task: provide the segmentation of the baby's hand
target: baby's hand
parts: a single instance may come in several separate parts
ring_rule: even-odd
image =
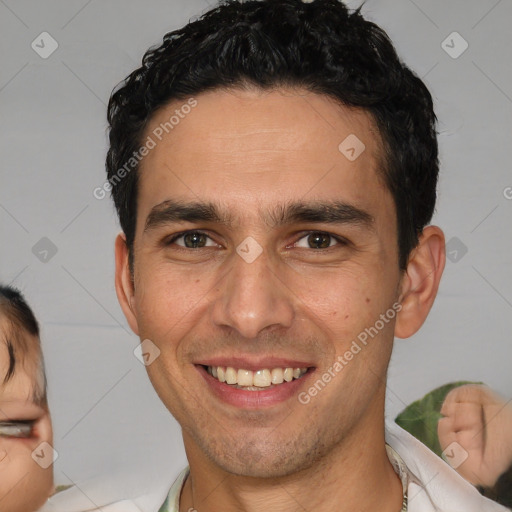
[[[438,422],[438,434],[440,445],[443,450],[454,441],[468,452],[468,458],[456,469],[460,475],[473,484],[486,487],[493,487],[500,475],[509,468],[512,463],[512,406],[501,398],[485,385],[465,385],[456,388],[449,392],[445,399],[440,412],[444,417]]]

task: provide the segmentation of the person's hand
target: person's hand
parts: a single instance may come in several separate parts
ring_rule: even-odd
[[[438,436],[441,447],[444,451],[452,442],[457,442],[468,454],[467,459],[456,469],[458,473],[475,486],[492,487],[500,476],[512,465],[512,406],[486,386],[480,385],[464,385],[450,391],[445,399],[440,412],[444,417],[438,421]]]

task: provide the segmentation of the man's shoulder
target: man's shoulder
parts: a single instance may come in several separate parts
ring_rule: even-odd
[[[409,512],[504,512],[508,509],[482,496],[470,483],[465,480],[445,462],[412,435],[393,422],[386,422],[386,441],[399,455],[406,465],[410,475],[408,488]]]

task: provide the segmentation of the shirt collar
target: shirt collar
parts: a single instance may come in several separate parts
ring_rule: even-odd
[[[400,456],[390,445],[386,444],[386,449],[388,457],[395,471],[399,477],[402,483],[403,497],[402,507],[400,512],[407,512],[408,508],[408,496],[407,491],[410,480],[412,476],[405,463]],[[184,483],[189,473],[189,467],[186,467],[177,477],[170,490],[167,498],[158,512],[170,512],[179,511],[179,504],[181,492]]]

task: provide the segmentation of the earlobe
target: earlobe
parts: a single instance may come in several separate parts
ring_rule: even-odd
[[[115,260],[116,264],[115,277],[115,284],[117,297],[124,314],[131,328],[135,334],[139,335],[136,313],[136,308],[133,283],[129,265],[129,253],[124,234],[120,233],[117,237],[115,243]]]
[[[411,253],[405,274],[402,279],[400,296],[402,308],[397,317],[395,328],[395,336],[399,338],[407,338],[417,332],[426,319],[435,299],[445,264],[445,241],[443,231],[438,226],[427,226],[419,237],[419,243]]]

